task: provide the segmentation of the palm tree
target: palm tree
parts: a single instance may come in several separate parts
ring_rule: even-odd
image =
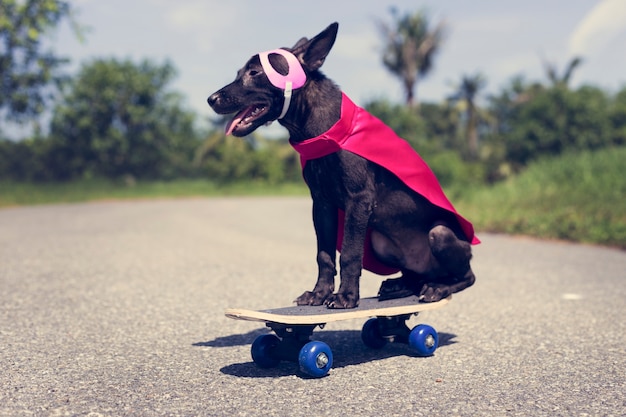
[[[478,109],[476,105],[476,99],[479,93],[486,85],[486,80],[482,74],[478,73],[473,75],[463,75],[461,82],[457,89],[457,92],[448,99],[452,101],[463,101],[467,117],[466,126],[466,137],[469,153],[472,158],[478,156]]]
[[[445,23],[441,22],[431,29],[429,19],[425,12],[421,11],[413,14],[408,13],[402,16],[398,16],[397,10],[392,7],[391,12],[394,22],[389,24],[381,20],[377,21],[380,31],[385,43],[382,57],[385,67],[393,74],[400,78],[406,94],[406,103],[411,106],[415,104],[416,100],[414,92],[418,79],[425,77],[432,68],[434,56],[442,44],[446,27]]]
[[[560,87],[567,88],[571,79],[573,75],[574,70],[583,63],[583,59],[579,56],[575,56],[570,60],[565,69],[562,76],[559,76],[557,68],[555,64],[549,62],[544,59],[543,64],[548,78],[552,84],[553,87]]]

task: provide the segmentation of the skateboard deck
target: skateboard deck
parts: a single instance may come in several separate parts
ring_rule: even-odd
[[[370,318],[362,328],[361,338],[365,345],[373,349],[379,349],[390,342],[407,343],[418,356],[429,356],[433,354],[438,345],[438,334],[431,326],[420,324],[410,330],[406,323],[410,317],[424,311],[437,309],[447,304],[451,297],[432,303],[423,303],[415,296],[391,300],[379,301],[377,297],[362,298],[357,309],[330,309],[325,306],[296,306],[262,310],[237,309],[233,308],[225,310],[225,315],[233,319],[263,322],[275,333],[258,336],[251,345],[252,361],[261,368],[269,368],[277,366],[283,360],[299,363],[301,372],[311,377],[323,377],[330,371],[333,361],[332,351],[326,343],[310,339],[314,329],[319,326],[323,328],[327,323],[336,321],[363,318]]]
[[[261,310],[254,310],[235,308],[225,309],[225,316],[234,319],[291,325],[319,325],[337,321],[373,317],[391,317],[409,314],[413,314],[442,307],[450,301],[451,297],[432,303],[422,303],[417,296],[382,301],[378,301],[377,297],[362,298],[359,302],[359,306],[352,309],[330,309],[325,306],[295,306]]]

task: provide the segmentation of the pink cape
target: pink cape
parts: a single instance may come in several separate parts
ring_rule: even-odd
[[[291,145],[300,154],[302,169],[308,160],[319,158],[341,150],[352,152],[385,168],[394,174],[410,188],[429,200],[433,204],[455,214],[467,239],[473,244],[481,243],[475,235],[472,224],[460,215],[457,212],[445,195],[433,172],[414,149],[381,121],[353,103],[344,93],[342,99],[341,118],[326,132],[319,136],[297,143],[291,141]],[[399,271],[378,261],[371,248],[368,231],[368,236],[364,250],[363,267],[372,272],[382,275],[389,275]],[[340,211],[337,245],[339,251],[343,240],[344,214]]]

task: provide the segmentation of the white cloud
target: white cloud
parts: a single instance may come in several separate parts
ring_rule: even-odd
[[[227,2],[211,0],[184,0],[176,2],[168,2],[160,7],[166,10],[166,23],[173,32],[184,37],[185,41],[199,53],[206,53],[222,44],[222,39],[215,34],[224,33],[229,27],[235,23],[238,14],[236,5],[232,2]]]
[[[177,5],[169,15],[168,20],[175,28],[185,30],[189,29],[192,27],[203,24],[206,20],[207,16],[207,12],[206,7],[200,3],[184,3],[186,4]]]
[[[168,14],[168,23],[175,29],[182,31],[196,31],[201,30],[205,32],[215,32],[231,24],[238,15],[237,7],[233,2],[229,2],[210,0],[184,0],[176,2],[166,3],[169,7]]]
[[[342,34],[339,36],[333,49],[333,54],[338,55],[344,58],[359,59],[367,58],[373,54],[377,54],[382,45],[376,31],[371,30],[366,32],[346,34]]]
[[[485,13],[484,15],[470,16],[460,16],[453,20],[448,21],[449,36],[454,36],[455,32],[461,33],[484,34],[492,35],[497,33],[501,36],[504,34],[513,34],[517,33],[523,28],[524,22],[522,17],[508,13],[501,13],[489,14]]]
[[[622,0],[604,0],[595,6],[578,25],[570,37],[569,44],[570,55],[589,55],[595,51],[600,50],[616,36],[622,32],[626,31],[626,3]]]

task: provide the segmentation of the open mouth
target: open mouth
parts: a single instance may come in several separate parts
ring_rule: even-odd
[[[262,118],[268,112],[268,107],[261,104],[256,104],[251,106],[250,106],[236,114],[234,118],[228,123],[225,129],[226,136],[233,134],[236,136],[242,136],[249,133],[261,124],[261,123],[256,124],[255,122]]]

